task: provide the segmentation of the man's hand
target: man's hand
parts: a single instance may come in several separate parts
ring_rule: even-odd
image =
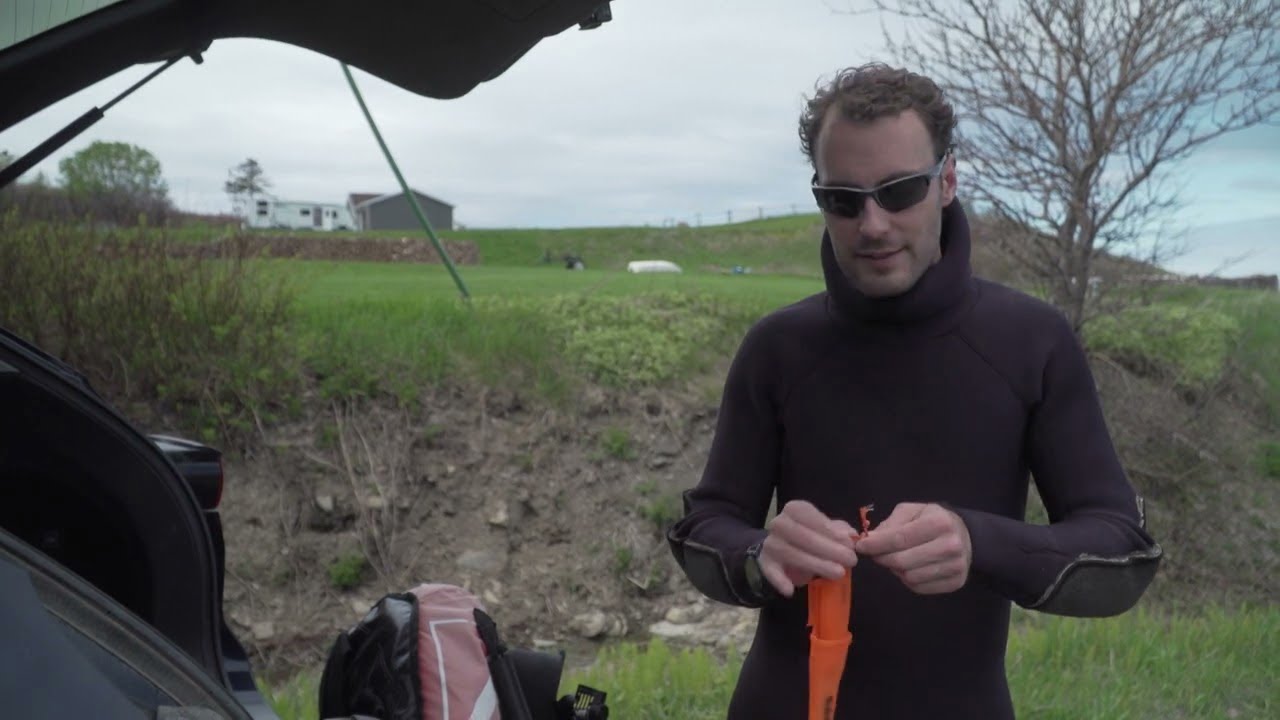
[[[952,592],[962,587],[967,580],[972,560],[972,551],[969,533],[962,519],[954,513],[936,504],[902,503],[895,507],[891,514],[864,538],[856,542],[856,551],[892,571],[909,589],[919,594],[936,594]]]
[[[791,597],[796,587],[805,585],[818,576],[834,579],[842,577],[846,569],[856,565],[857,559],[853,543],[854,531],[846,521],[829,518],[807,501],[795,500],[787,503],[769,525],[769,533],[762,546],[759,558],[761,573],[782,596]]]

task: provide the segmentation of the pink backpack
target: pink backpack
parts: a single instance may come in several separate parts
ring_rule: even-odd
[[[460,587],[443,584],[422,584],[407,592],[384,596],[356,625],[339,635],[329,653],[320,686],[320,717],[325,718],[358,715],[387,720],[604,720],[608,715],[604,693],[580,685],[576,695],[556,698],[563,668],[564,655],[508,648],[478,598]]]

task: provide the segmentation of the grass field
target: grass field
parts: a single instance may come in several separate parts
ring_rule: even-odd
[[[717,331],[712,338],[694,333],[686,338],[704,353],[727,355],[750,322],[771,311],[823,289],[820,277],[756,273],[735,275],[715,272],[690,272],[682,274],[633,274],[617,270],[569,271],[557,266],[475,266],[460,269],[476,305],[468,311],[449,273],[440,266],[399,264],[274,261],[266,264],[272,273],[288,279],[297,290],[300,327],[316,341],[310,344],[312,364],[322,369],[377,364],[393,369],[386,383],[405,387],[450,376],[452,367],[491,367],[488,379],[500,377],[505,358],[513,361],[517,375],[555,376],[556,368],[539,367],[545,362],[565,366],[559,350],[569,341],[566,326],[597,333],[617,318],[616,305],[628,298],[700,298],[705,302],[676,311],[673,328],[682,320],[711,320]],[[1258,379],[1260,397],[1275,421],[1280,422],[1280,364],[1275,359],[1280,343],[1280,297],[1265,293],[1214,288],[1179,288],[1160,293],[1153,311],[1096,326],[1113,330],[1085,336],[1107,350],[1151,355],[1202,383],[1213,381],[1227,365],[1229,355],[1246,376]],[[664,343],[661,338],[637,338],[636,342]],[[543,328],[538,336],[529,336],[530,328]],[[578,299],[570,305],[560,301],[567,297]]]
[[[821,290],[817,279],[787,276],[698,273],[666,275],[597,270],[578,272],[551,267],[467,267],[462,271],[473,301],[465,304],[447,271],[437,266],[386,264],[276,261],[266,264],[271,273],[287,278],[298,293],[298,328],[307,365],[320,377],[324,392],[341,395],[391,394],[409,400],[422,385],[460,377],[534,391],[547,398],[564,397],[564,388],[587,379],[617,386],[650,384],[689,375],[728,356],[750,323],[769,311]]]
[[[570,253],[583,259],[589,270],[623,270],[630,259],[668,259],[690,272],[714,272],[740,266],[767,273],[815,276],[820,271],[815,250],[822,223],[818,214],[799,214],[744,222],[696,227],[615,227],[547,229],[466,229],[437,232],[440,239],[474,244],[485,267],[531,267],[562,266],[561,258]],[[314,233],[310,231],[258,231],[267,234],[342,238],[347,237],[398,239],[405,237],[427,239],[422,230]],[[170,231],[170,239],[182,242],[206,242],[222,232],[199,226]]]
[[[1280,714],[1280,684],[1276,683],[1275,668],[1280,667],[1280,610],[1276,606],[1228,611],[1212,608],[1197,616],[1164,616],[1139,610],[1114,619],[1084,620],[1018,613],[1006,656],[1007,672],[1018,718],[1025,720],[1169,720],[1266,719]],[[719,658],[703,650],[671,648],[657,639],[647,645],[625,644],[605,648],[589,669],[567,672],[561,689],[566,694],[581,682],[608,692],[611,716],[628,720],[710,720],[723,717],[740,666],[738,657]],[[307,673],[272,690],[272,702],[284,720],[316,719],[317,673]]]
[[[626,296],[656,292],[711,293],[755,306],[774,307],[792,302],[822,289],[820,279],[784,275],[695,273],[677,274],[635,274],[614,270],[569,271],[558,267],[508,267],[479,266],[460,268],[460,274],[473,297],[495,296],[543,298],[567,293],[608,296]],[[446,269],[439,266],[377,263],[300,262],[280,261],[271,264],[275,270],[294,281],[299,289],[302,310],[308,312],[352,302],[383,301],[412,304],[460,297],[460,293]]]

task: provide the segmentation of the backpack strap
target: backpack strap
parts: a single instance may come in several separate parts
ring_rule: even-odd
[[[532,714],[513,663],[507,652],[507,647],[500,637],[495,621],[481,609],[477,608],[473,611],[478,632],[486,650],[490,672],[498,699],[503,720],[532,720]]]

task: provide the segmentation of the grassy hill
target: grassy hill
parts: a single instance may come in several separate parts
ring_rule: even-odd
[[[548,229],[470,229],[438,232],[440,239],[472,243],[478,248],[482,265],[507,267],[535,267],[544,265],[544,257],[550,257],[553,264],[559,264],[563,255],[572,254],[584,259],[588,268],[622,270],[631,259],[665,259],[675,262],[688,272],[722,272],[739,265],[761,272],[798,275],[815,275],[819,273],[816,249],[821,230],[821,220],[818,214],[799,214],[738,223],[697,227],[615,227]],[[418,231],[334,232],[332,237],[373,237],[391,239],[426,236]]]

